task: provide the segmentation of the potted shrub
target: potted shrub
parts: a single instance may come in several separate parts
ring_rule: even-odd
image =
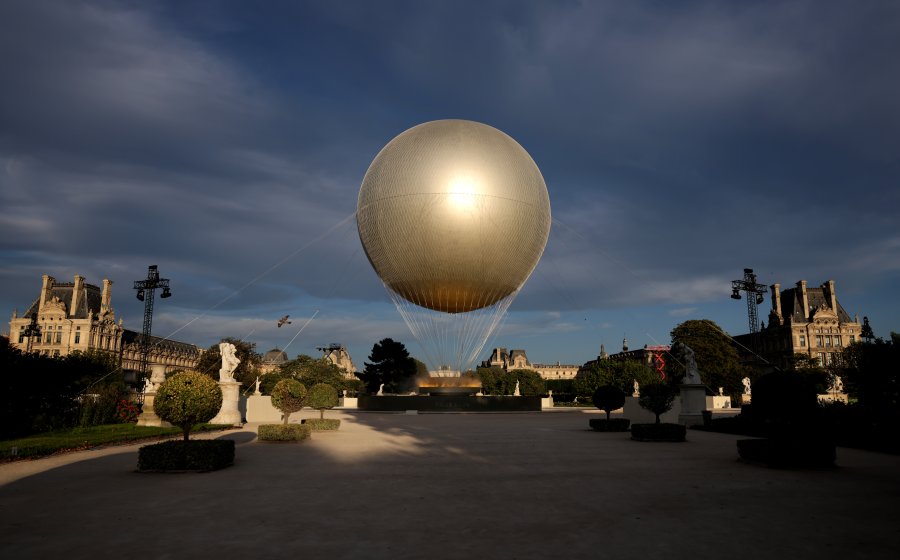
[[[660,416],[670,410],[674,402],[675,392],[671,386],[661,383],[642,386],[640,392],[639,403],[641,407],[654,413],[656,417],[654,424],[634,424],[631,429],[632,439],[639,441],[654,441],[681,442],[685,441],[686,427],[680,424],[666,423],[661,423]]]
[[[308,405],[311,407],[320,411],[320,418],[305,419],[302,421],[304,425],[308,425],[312,430],[337,430],[340,426],[340,419],[324,419],[324,410],[334,408],[339,402],[338,392],[332,385],[324,383],[317,383],[310,388],[308,395]]]
[[[222,393],[217,383],[205,375],[192,372],[180,372],[165,380],[157,390],[154,406],[159,417],[183,430],[183,440],[164,442],[139,448],[138,471],[207,471],[219,469],[234,464],[234,440],[190,440],[189,435],[193,425],[211,420],[218,412],[222,403]]]
[[[300,424],[289,424],[290,414],[301,410],[306,402],[308,394],[305,386],[297,380],[290,378],[279,380],[272,389],[271,396],[273,406],[281,411],[283,415],[283,424],[272,424],[260,425],[258,429],[258,439],[262,441],[282,441],[295,442],[307,439],[310,435],[310,427]]]
[[[590,419],[589,424],[595,431],[614,432],[623,432],[629,429],[630,420],[625,418],[610,419],[610,413],[614,410],[621,408],[624,404],[625,400],[625,394],[620,388],[610,385],[604,385],[597,388],[593,395],[593,403],[597,408],[605,411],[606,415],[606,419]]]

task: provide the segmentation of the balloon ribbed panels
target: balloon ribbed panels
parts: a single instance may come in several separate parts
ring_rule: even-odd
[[[359,191],[357,219],[360,238],[371,264],[388,289],[413,304],[439,312],[462,313],[491,306],[518,291],[536,266],[548,239],[550,224],[549,196],[542,175],[529,154],[512,138],[491,126],[464,120],[439,120],[418,125],[398,135],[381,150],[368,169]]]

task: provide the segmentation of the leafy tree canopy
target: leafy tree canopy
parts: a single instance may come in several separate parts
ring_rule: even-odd
[[[416,361],[411,357],[403,344],[390,338],[385,338],[374,345],[363,372],[357,374],[365,384],[367,390],[371,393],[377,392],[380,386],[384,383],[384,391],[390,393],[406,392],[414,388],[417,369]]]
[[[302,409],[306,402],[308,397],[308,392],[305,386],[297,380],[290,378],[278,380],[272,390],[272,405],[283,413],[283,423],[288,424],[289,418],[291,413],[296,412]]]
[[[308,406],[320,410],[320,418],[324,418],[324,410],[334,408],[339,403],[339,399],[337,391],[334,387],[326,383],[319,383],[312,386],[309,391],[308,398]]]
[[[844,390],[858,399],[859,404],[878,414],[900,414],[900,366],[900,339],[893,339],[889,342],[879,338],[870,343],[855,343],[844,349],[841,364],[833,369],[833,373],[841,376],[844,384]]]
[[[535,370],[518,369],[506,371],[497,367],[478,367],[475,375],[481,380],[483,393],[493,395],[514,395],[516,383],[519,383],[520,394],[524,396],[540,396],[546,393],[546,383]]]
[[[660,382],[660,376],[647,366],[635,360],[599,360],[590,370],[581,372],[573,381],[572,386],[577,396],[590,398],[599,387],[609,385],[616,387],[630,395],[633,391],[633,384],[636,380],[640,386]]]
[[[675,391],[670,384],[662,383],[658,383],[641,387],[639,400],[638,401],[640,406],[654,413],[656,417],[656,424],[660,424],[660,416],[671,409],[674,402],[675,395]]]
[[[209,376],[194,372],[179,372],[166,379],[158,388],[154,402],[154,409],[160,418],[183,429],[185,441],[189,439],[189,432],[195,424],[208,421],[214,417],[220,409],[222,404],[222,393],[220,387]]]
[[[678,325],[671,331],[672,345],[680,343],[688,346],[694,351],[696,362],[702,381],[714,390],[722,386],[727,394],[740,394],[742,390],[742,379],[750,373],[741,363],[737,352],[732,344],[730,336],[713,321],[704,319],[702,320],[688,320]],[[685,374],[680,356],[669,356],[667,360],[666,368],[668,380],[674,384],[679,383]]]

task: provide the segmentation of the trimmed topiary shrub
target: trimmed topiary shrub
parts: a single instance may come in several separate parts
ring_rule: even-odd
[[[261,441],[276,442],[298,442],[309,438],[311,434],[311,429],[309,425],[303,424],[271,424],[267,425],[260,425],[258,429],[258,438]]]
[[[594,419],[589,419],[589,425],[593,430],[603,432],[625,432],[629,430],[630,420],[625,418],[607,419],[598,418]]]
[[[659,423],[655,424],[634,424],[631,428],[632,439],[638,441],[663,442],[681,442],[685,441],[686,431],[686,427],[680,424],[666,423]]]
[[[592,397],[593,404],[598,408],[605,411],[608,421],[612,411],[623,407],[625,402],[625,394],[620,388],[610,385],[605,385],[596,389]]]
[[[301,410],[305,404],[308,394],[305,386],[297,380],[288,378],[280,380],[273,388],[271,398],[273,406],[281,411],[283,415],[283,423],[287,425],[291,413]]]
[[[184,434],[184,440],[188,441],[191,428],[196,424],[206,422],[214,417],[220,409],[222,404],[222,393],[218,384],[209,377],[200,373],[188,372],[180,372],[165,380],[160,386],[155,397],[154,408],[160,418],[182,429]]]
[[[652,412],[656,415],[656,424],[660,424],[660,416],[671,409],[675,398],[675,392],[673,388],[667,384],[658,383],[644,386],[640,388],[639,405],[643,408]]]
[[[308,395],[308,406],[320,410],[320,419],[324,419],[324,410],[333,408],[338,405],[339,401],[338,391],[332,385],[325,383],[317,383],[310,388]],[[326,429],[337,429],[337,427],[333,428],[323,428]],[[337,426],[341,423],[337,420]]]
[[[139,448],[138,465],[138,470],[144,472],[198,471],[203,472],[217,470],[232,465],[234,461],[235,451],[235,441],[226,439],[214,440],[169,441],[146,446]]]
[[[335,430],[339,429],[341,421],[338,419],[325,419],[321,418],[319,419],[311,418],[311,419],[302,419],[302,425],[309,426],[312,430],[321,431]]]

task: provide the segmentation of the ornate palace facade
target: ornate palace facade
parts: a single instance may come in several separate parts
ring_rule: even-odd
[[[118,362],[125,371],[139,371],[140,357],[140,333],[124,328],[122,319],[116,321],[115,313],[111,305],[111,293],[112,281],[104,278],[102,288],[86,283],[84,277],[76,275],[73,283],[63,283],[48,275],[43,275],[41,294],[26,310],[21,317],[14,311],[9,325],[11,345],[19,350],[58,357],[77,351],[99,351],[108,352],[116,356]],[[171,369],[190,369],[195,367],[202,351],[194,345],[152,336],[149,362],[168,365]]]

